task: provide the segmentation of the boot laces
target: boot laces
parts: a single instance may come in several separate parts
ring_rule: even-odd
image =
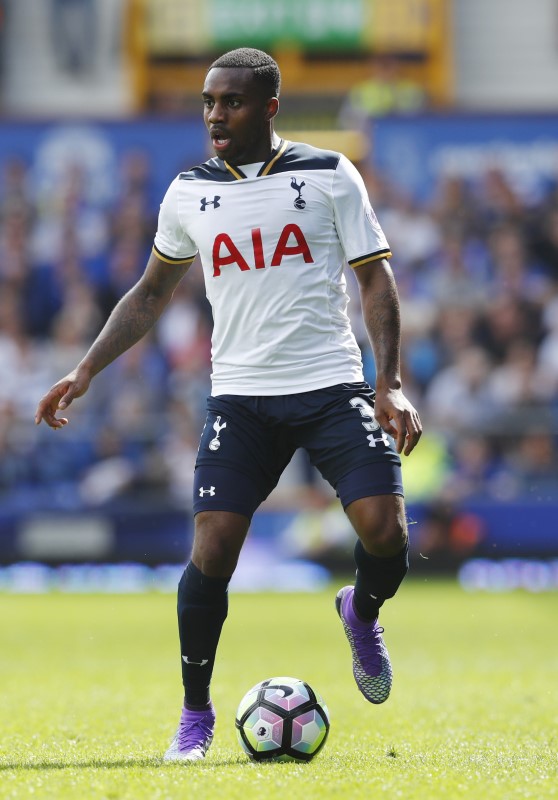
[[[214,733],[211,719],[198,718],[193,720],[191,719],[181,720],[179,726],[178,738],[180,750],[187,750],[197,746],[203,746],[207,740]]]
[[[372,626],[364,630],[353,630],[352,633],[359,656],[361,662],[368,672],[371,667],[375,671],[381,671],[382,667],[382,651],[383,651],[381,635],[384,631],[383,627],[372,624]]]

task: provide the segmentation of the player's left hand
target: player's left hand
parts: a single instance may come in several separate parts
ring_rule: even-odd
[[[418,413],[400,389],[387,389],[383,390],[376,388],[375,415],[377,421],[385,432],[394,437],[398,454],[402,452],[407,456],[411,453],[417,444],[422,434],[422,424]]]
[[[35,425],[43,421],[54,430],[59,430],[68,424],[68,419],[64,417],[57,417],[56,414],[59,410],[63,411],[71,404],[73,400],[82,396],[87,390],[91,381],[91,377],[86,368],[80,366],[52,386],[39,402],[35,416]]]

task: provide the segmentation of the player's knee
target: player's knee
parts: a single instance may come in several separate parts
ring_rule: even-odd
[[[240,552],[246,533],[244,526],[232,524],[230,519],[225,518],[217,514],[206,513],[196,516],[196,526],[192,556],[193,561],[203,574],[214,577],[230,577],[235,570]]]
[[[381,557],[388,557],[393,556],[400,552],[405,546],[407,542],[407,533],[406,526],[397,521],[389,525],[384,525],[380,528],[369,531],[367,536],[362,539],[366,550],[372,554]]]
[[[403,498],[395,495],[390,496],[370,497],[359,500],[349,506],[347,510],[348,515],[365,549],[369,554],[381,557],[388,557],[398,554],[407,544],[407,528]]]
[[[192,554],[192,559],[202,573],[208,576],[228,576],[232,575],[236,567],[239,553],[225,534],[219,533],[204,538],[203,541],[197,541],[194,546]]]
[[[193,558],[194,563],[198,564],[201,571],[206,575],[212,577],[231,576],[235,571],[238,559],[238,554],[234,552],[228,547],[226,542],[218,541],[212,543],[211,547],[205,547],[201,556],[194,551]]]

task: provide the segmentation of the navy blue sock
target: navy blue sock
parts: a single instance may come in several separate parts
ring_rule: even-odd
[[[185,692],[185,704],[189,707],[204,707],[210,703],[210,683],[218,644],[222,627],[228,613],[228,585],[231,578],[215,578],[204,575],[193,563],[189,562],[179,582],[177,610],[182,663],[182,675]]]
[[[354,593],[354,608],[359,617],[365,620],[373,620],[378,616],[380,608],[386,599],[393,597],[397,591],[409,568],[408,550],[409,551],[408,541],[399,553],[391,557],[378,557],[368,554],[365,550],[360,540],[358,540],[354,550],[354,556],[357,569]]]

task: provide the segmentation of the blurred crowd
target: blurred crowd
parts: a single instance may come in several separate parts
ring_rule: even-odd
[[[30,166],[13,157],[0,161],[0,492],[3,504],[15,508],[100,506],[132,498],[136,504],[163,501],[189,507],[193,466],[210,386],[211,314],[205,296],[200,266],[196,260],[154,332],[97,376],[88,394],[69,409],[70,424],[61,434],[32,423],[37,402],[46,390],[77,364],[120,296],[132,286],[146,266],[156,226],[157,209],[151,200],[151,166],[145,154],[131,149],[120,162],[116,193],[108,204],[92,197],[77,163],[67,168],[64,178],[41,193],[34,190]],[[512,499],[526,496],[543,501],[552,497],[558,486],[558,181],[530,199],[520,197],[501,172],[493,169],[474,182],[448,177],[440,180],[433,200],[419,204],[381,176],[362,165],[372,202],[390,243],[402,303],[404,387],[426,424],[423,441],[405,467],[409,498],[453,503],[472,498]],[[294,504],[331,499],[331,494],[302,457],[294,461],[283,495]],[[363,351],[366,377],[374,382],[374,365],[360,314],[356,282],[348,270],[354,329]]]

